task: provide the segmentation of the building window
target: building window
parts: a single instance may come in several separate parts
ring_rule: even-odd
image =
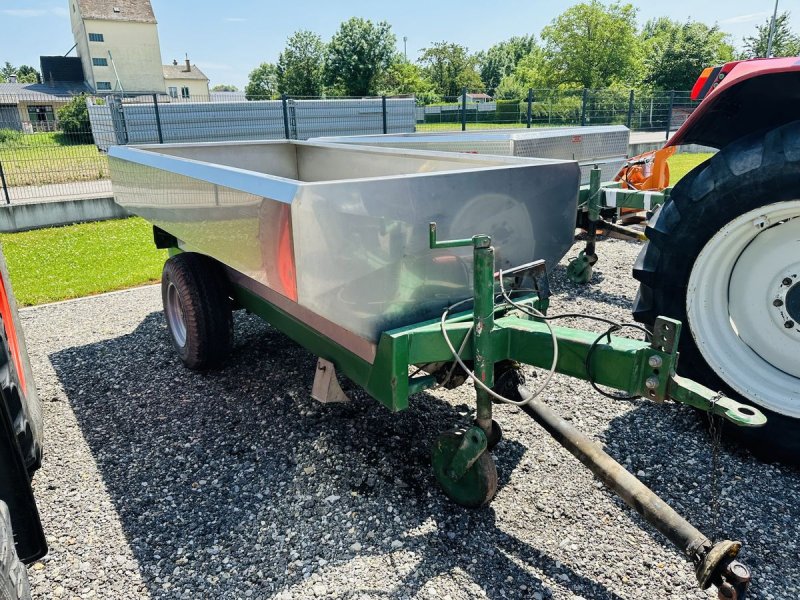
[[[178,96],[177,91],[177,87],[172,87],[172,86],[168,88],[169,96],[172,98],[177,98]]]
[[[27,110],[29,122],[34,131],[54,131],[56,126],[54,111],[52,105],[28,105]]]
[[[89,33],[88,36],[89,37],[89,41],[94,42],[103,42],[104,40],[104,35],[101,33]]]
[[[108,62],[106,58],[92,58],[92,62],[94,66],[108,66]]]
[[[190,92],[189,87],[182,87],[181,90],[181,94],[182,98],[186,99],[190,98]]]
[[[107,90],[107,91],[112,89],[111,82],[97,81],[96,84],[96,89],[99,90]]]

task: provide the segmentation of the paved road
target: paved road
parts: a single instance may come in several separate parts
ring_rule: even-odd
[[[16,204],[52,201],[73,200],[102,197],[109,197],[113,194],[110,179],[95,180],[36,186],[9,187],[9,192],[11,203]]]

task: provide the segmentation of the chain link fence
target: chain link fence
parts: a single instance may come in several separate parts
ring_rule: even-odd
[[[687,92],[648,92],[629,90],[531,90],[522,99],[495,99],[482,91],[464,91],[458,96],[423,105],[413,97],[338,98],[247,98],[241,93],[213,93],[207,97],[176,98],[168,95],[86,97],[88,116],[77,130],[73,126],[67,134],[59,119],[59,109],[71,101],[71,97],[0,96],[0,202],[13,203],[111,196],[111,189],[106,151],[111,145],[124,144],[273,139],[307,139],[311,137],[431,131],[622,124],[635,131],[671,132],[678,128],[696,106]]]

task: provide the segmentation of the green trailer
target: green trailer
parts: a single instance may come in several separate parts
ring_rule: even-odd
[[[676,374],[681,322],[661,317],[651,330],[637,325],[610,323],[603,334],[558,325],[561,315],[549,315],[548,267],[561,258],[571,243],[577,203],[585,203],[593,216],[605,202],[650,203],[663,200],[602,187],[599,173],[581,190],[576,162],[466,156],[296,142],[265,142],[111,148],[110,161],[116,201],[153,222],[156,245],[171,252],[162,277],[164,309],[173,344],[185,365],[199,370],[221,364],[231,347],[233,309],[245,309],[257,315],[319,357],[312,395],[322,402],[346,400],[336,376],[346,376],[391,411],[405,410],[415,392],[472,381],[476,390],[476,417],[472,427],[443,432],[432,447],[432,466],[443,493],[461,505],[478,508],[489,503],[496,492],[498,478],[492,451],[503,433],[493,417],[493,402],[509,402],[521,407],[627,503],[682,550],[695,567],[700,587],[718,586],[720,598],[743,598],[751,574],[736,558],[742,544],[728,540],[712,542],[601,449],[538,399],[554,372],[659,402],[674,400],[708,412],[741,427],[761,427],[767,420],[759,411]],[[528,389],[518,371],[522,363],[544,371],[536,390]],[[629,326],[644,340],[614,335]]]

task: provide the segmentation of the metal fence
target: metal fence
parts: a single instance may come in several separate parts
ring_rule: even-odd
[[[522,99],[493,99],[481,91],[465,90],[458,96],[444,98],[442,102],[417,107],[417,130],[426,131],[485,128],[604,125],[621,124],[634,131],[664,132],[666,138],[683,123],[699,103],[691,100],[689,91],[645,91],[606,89],[602,90],[576,89],[529,89]]]
[[[623,124],[635,131],[664,132],[665,136],[681,125],[697,104],[689,100],[689,92],[649,92],[621,90],[529,90],[522,99],[496,100],[482,93],[468,92],[435,104],[422,105],[413,98],[309,98],[247,99],[241,94],[214,94],[207,98],[174,98],[164,95],[128,97],[86,97],[89,116],[83,130],[66,134],[59,120],[59,109],[71,99],[67,97],[0,96],[0,202],[34,202],[58,199],[110,196],[111,190],[106,149],[113,144],[266,139],[306,139],[311,137],[467,129]]]

